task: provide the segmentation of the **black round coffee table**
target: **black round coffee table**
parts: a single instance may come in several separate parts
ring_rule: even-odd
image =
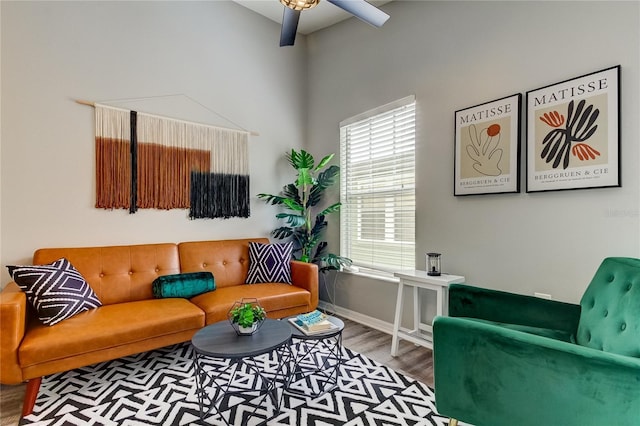
[[[254,406],[250,416],[260,416],[264,423],[279,414],[282,397],[277,397],[277,380],[287,381],[284,371],[291,356],[289,347],[292,335],[291,327],[284,321],[266,319],[259,330],[254,334],[246,336],[239,336],[228,322],[224,321],[207,326],[195,333],[191,341],[194,351],[194,366],[201,420],[214,411],[228,425],[237,424],[238,419],[225,418],[219,407],[221,402],[226,399],[228,405],[232,395],[245,395]],[[264,365],[276,365],[267,371],[257,362],[257,358],[271,353],[276,362],[268,362]],[[265,418],[260,414],[269,412],[268,407],[263,407],[268,394],[272,402],[273,413]],[[233,380],[239,375],[243,376],[243,380]],[[263,396],[255,402],[255,398],[259,395]],[[228,410],[230,415],[237,410]],[[205,404],[210,405],[205,412]]]

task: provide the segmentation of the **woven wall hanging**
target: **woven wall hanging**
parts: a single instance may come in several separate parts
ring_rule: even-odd
[[[248,144],[249,132],[216,127],[137,112],[94,103],[95,110],[96,172],[96,207],[106,209],[127,209],[133,214],[140,208],[171,209],[189,209],[189,218],[211,218],[250,217],[249,199]]]

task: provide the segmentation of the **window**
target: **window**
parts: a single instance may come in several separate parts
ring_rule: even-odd
[[[410,96],[351,118],[340,123],[341,162],[341,255],[351,258],[354,265],[377,270],[390,271],[415,268],[415,96]]]

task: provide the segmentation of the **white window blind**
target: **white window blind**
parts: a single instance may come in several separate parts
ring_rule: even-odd
[[[341,163],[341,255],[350,258],[356,266],[385,271],[415,268],[415,98],[411,96],[340,122]]]

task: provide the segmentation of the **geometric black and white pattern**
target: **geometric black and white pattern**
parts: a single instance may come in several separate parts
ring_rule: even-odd
[[[67,259],[62,258],[48,265],[7,266],[9,273],[18,285],[26,294],[27,298],[37,311],[39,319],[46,325],[52,325],[69,318],[81,312],[98,307],[102,305],[95,293],[83,277]]]
[[[46,377],[44,377],[33,413],[20,421],[20,425],[219,425],[224,424],[217,413],[200,420],[193,366],[191,343],[184,343]],[[436,414],[434,392],[423,384],[400,374],[389,368],[342,347],[342,362],[337,387],[331,391],[317,396],[294,395],[279,388],[282,401],[280,413],[266,424],[270,426],[293,426],[302,425],[325,426],[334,425],[363,426],[376,425],[447,426],[448,419]],[[246,419],[245,414],[255,408],[250,398],[233,397],[221,403],[220,410],[229,424],[241,426],[258,423],[260,419]],[[241,372],[236,375],[234,387],[255,389],[256,385],[249,377]],[[258,364],[268,373],[274,366],[274,355],[258,357]],[[309,389],[314,387],[312,376],[308,383]],[[222,364],[228,361],[218,360]]]
[[[291,284],[291,276],[290,263],[292,258],[293,242],[270,244],[265,244],[253,242],[249,242],[249,269],[246,281],[247,284],[264,283],[286,283]]]

